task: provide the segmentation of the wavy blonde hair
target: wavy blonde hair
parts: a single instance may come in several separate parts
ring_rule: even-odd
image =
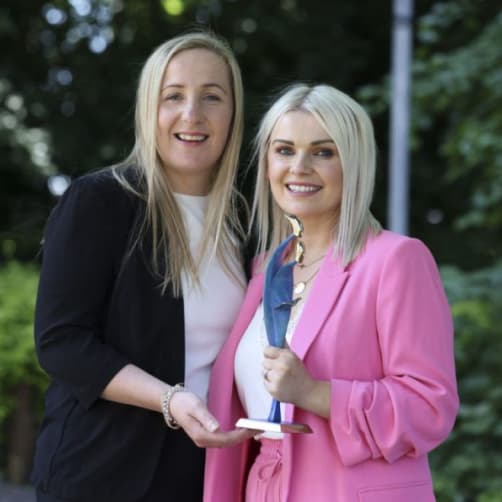
[[[240,257],[237,240],[244,236],[238,215],[238,205],[245,202],[235,188],[235,181],[243,132],[243,85],[239,66],[231,49],[224,40],[212,33],[204,31],[184,34],[171,39],[156,48],[146,61],[141,72],[137,91],[135,113],[135,144],[129,156],[123,161],[112,168],[114,175],[123,187],[145,200],[146,210],[144,219],[141,223],[131,249],[138,245],[144,235],[150,233],[152,240],[152,270],[162,278],[162,292],[170,285],[176,297],[181,295],[181,273],[185,270],[193,282],[199,286],[198,270],[201,258],[208,254],[220,258],[226,270],[237,280],[236,267]],[[187,234],[180,211],[167,178],[164,172],[158,152],[156,135],[161,86],[166,68],[173,57],[181,52],[192,49],[207,49],[222,58],[228,68],[233,97],[233,115],[226,144],[217,169],[212,178],[206,217],[199,256],[194,258],[191,254]],[[140,188],[130,182],[126,174],[132,168],[141,182]]]
[[[369,211],[373,195],[376,166],[376,148],[372,123],[366,111],[348,95],[328,85],[310,85],[298,83],[286,88],[262,118],[254,143],[254,151],[253,160],[258,162],[256,183],[251,216],[251,228],[257,228],[257,254],[262,255],[271,249],[275,249],[279,244],[291,231],[282,211],[273,199],[267,176],[267,155],[270,145],[271,134],[278,120],[285,114],[292,111],[304,111],[312,114],[337,146],[341,161],[343,174],[342,196],[339,221],[333,230],[335,254],[340,257],[344,266],[348,265],[357,255],[364,243],[369,231],[376,233],[381,232],[381,225]]]

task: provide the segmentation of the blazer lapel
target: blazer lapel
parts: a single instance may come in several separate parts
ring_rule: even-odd
[[[333,250],[331,247],[323,261],[305,305],[301,314],[292,339],[291,347],[298,357],[303,360],[311,344],[322,328],[331,311],[336,303],[344,287],[349,276],[349,272],[341,266],[337,258],[333,258]]]

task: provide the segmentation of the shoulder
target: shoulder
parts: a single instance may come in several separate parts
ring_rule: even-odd
[[[369,236],[367,241],[356,262],[365,263],[370,263],[372,267],[380,268],[387,267],[397,267],[404,266],[414,268],[418,265],[423,265],[436,267],[436,263],[428,247],[419,239],[398,234],[387,230],[383,230],[379,234]]]
[[[126,189],[122,186],[114,175],[111,169],[102,169],[104,170],[95,171],[81,176],[72,181],[67,192],[69,195],[78,194],[96,198],[111,197],[119,199],[123,198],[126,199],[128,195]]]
[[[362,254],[371,254],[376,255],[381,254],[385,256],[395,253],[430,253],[427,247],[420,239],[402,235],[386,230],[382,230],[379,234],[370,236]]]
[[[96,232],[100,235],[105,234],[116,235],[122,232],[122,229],[127,228],[133,223],[138,206],[139,199],[134,193],[122,186],[109,168],[80,176],[73,180],[50,214],[46,228],[46,234],[56,230],[60,232],[67,228],[71,228],[73,232],[83,231],[89,228],[93,228],[92,232]]]
[[[121,214],[124,216],[132,210],[139,200],[137,195],[123,186],[118,180],[110,168],[109,168],[85,174],[73,180],[57,205],[68,208],[79,205],[75,208],[79,213],[88,212],[89,216],[106,212],[116,216]],[[131,182],[133,188],[136,186]]]

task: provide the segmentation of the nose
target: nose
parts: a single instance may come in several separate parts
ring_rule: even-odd
[[[289,171],[295,174],[304,174],[310,172],[311,168],[309,159],[307,154],[299,153],[291,159],[291,163]]]
[[[201,106],[198,100],[194,98],[190,98],[185,101],[182,111],[182,117],[185,121],[190,122],[198,122],[201,118]]]

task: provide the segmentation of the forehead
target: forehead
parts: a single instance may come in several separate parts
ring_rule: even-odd
[[[278,119],[272,131],[271,139],[282,139],[297,142],[304,141],[309,143],[313,141],[324,139],[328,140],[330,137],[314,115],[308,111],[298,110],[286,112]]]
[[[166,68],[163,81],[164,85],[176,84],[177,85],[204,85],[210,83],[215,83],[225,88],[230,88],[230,70],[224,58],[211,50],[203,48],[195,48],[183,50],[173,56],[169,62]]]

